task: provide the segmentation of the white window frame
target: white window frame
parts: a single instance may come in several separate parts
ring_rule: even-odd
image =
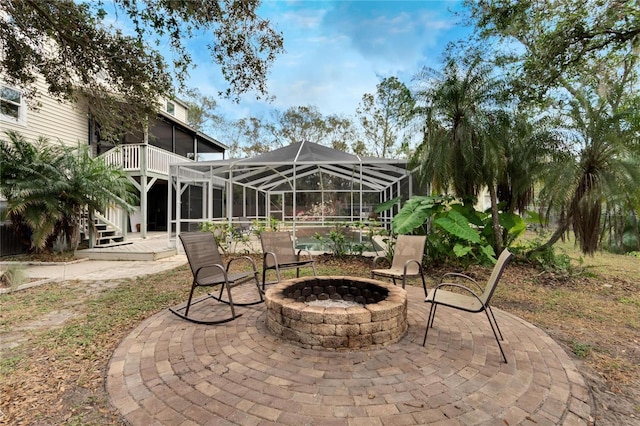
[[[21,91],[16,88],[7,85],[0,82],[0,88],[6,88],[18,92],[20,96],[20,100],[19,103],[10,100],[4,99],[3,100],[12,104],[16,105],[18,108],[18,116],[17,118],[10,115],[2,114],[0,111],[0,121],[26,126],[27,120],[27,108],[24,96]]]
[[[171,115],[174,116],[175,116],[175,104],[172,102],[168,100],[166,102],[166,112]],[[172,110],[170,112],[170,105]]]

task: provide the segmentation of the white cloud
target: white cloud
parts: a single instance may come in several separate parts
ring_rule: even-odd
[[[388,1],[290,1],[286,2],[264,2],[259,11],[260,16],[269,19],[276,29],[283,32],[286,53],[277,58],[270,72],[268,82],[269,94],[277,97],[273,103],[256,102],[251,94],[247,95],[239,105],[221,101],[229,117],[236,118],[250,114],[259,115],[272,108],[283,110],[293,106],[314,105],[325,115],[333,114],[352,115],[364,94],[374,92],[381,77],[396,76],[409,85],[411,79],[423,66],[438,67],[446,42],[457,39],[465,30],[456,25],[456,18],[446,9],[450,6],[460,6],[460,2]],[[205,63],[204,69],[195,70],[191,79],[204,93],[215,94],[218,86],[223,86],[218,73]]]

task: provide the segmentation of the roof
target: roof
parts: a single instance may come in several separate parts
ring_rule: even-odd
[[[194,172],[229,181],[263,191],[291,191],[295,186],[293,177],[299,178],[318,173],[322,176],[326,175],[348,180],[349,182],[362,183],[363,190],[381,191],[409,175],[407,160],[364,157],[348,153],[310,142],[305,141],[286,146],[253,158],[233,159],[181,164],[180,169],[188,169],[189,173],[180,173],[181,177],[194,176]]]

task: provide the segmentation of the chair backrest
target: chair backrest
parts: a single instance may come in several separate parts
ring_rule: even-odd
[[[422,263],[426,241],[426,236],[422,235],[399,235],[396,240],[392,263],[392,268],[398,268],[403,269],[407,261],[411,260],[415,260],[419,263]],[[417,274],[419,271],[418,265],[412,262],[407,269],[407,273],[412,274]]]
[[[491,298],[495,290],[503,272],[505,268],[512,256],[512,254],[505,248],[500,255],[497,261],[487,282],[487,284],[483,293],[479,298],[486,307],[489,303]]]
[[[195,277],[197,271],[202,267],[217,264],[224,265],[215,239],[213,233],[209,232],[186,232],[178,234],[180,238],[192,271]],[[209,275],[218,275],[222,272],[217,268],[207,268]]]
[[[266,232],[262,232],[260,236],[263,253],[271,252],[275,254],[277,259],[278,263],[285,263],[298,261],[293,244],[291,233],[287,231],[268,231]],[[265,260],[267,263],[266,267],[270,267],[274,266],[272,257],[270,256]]]
[[[238,218],[237,226],[236,224],[238,230],[242,232],[251,230],[252,222],[246,217],[242,216]]]

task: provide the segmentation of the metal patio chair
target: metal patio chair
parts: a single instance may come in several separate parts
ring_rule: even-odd
[[[258,272],[254,261],[250,257],[244,256],[233,258],[224,266],[214,235],[210,232],[186,232],[179,235],[191,268],[193,279],[188,301],[184,307],[176,308],[170,308],[171,312],[186,320],[202,324],[217,324],[230,321],[241,316],[243,314],[236,314],[235,306],[246,306],[253,305],[263,302],[263,293],[258,282]],[[231,316],[221,319],[211,320],[195,318],[189,315],[190,308],[195,304],[211,298],[230,306]],[[252,280],[255,282],[258,295],[258,300],[245,303],[234,303],[232,296],[232,288]],[[220,286],[219,295],[209,294],[199,299],[193,300],[194,291],[199,287],[211,287]],[[246,272],[230,272],[231,263],[241,260],[248,261],[253,269]]]
[[[407,277],[421,277],[425,296],[427,295],[427,290],[422,263],[426,241],[426,236],[422,235],[399,235],[396,240],[391,267],[387,269],[379,269],[378,264],[383,260],[387,260],[386,256],[377,256],[372,260],[371,278],[378,276],[392,278],[394,285],[397,285],[396,279],[402,279],[402,288],[405,289]]]
[[[252,223],[247,217],[239,217],[237,222],[233,224],[233,231],[234,235],[241,236],[247,236],[251,234],[253,228]]]
[[[490,301],[504,270],[512,255],[506,248],[499,257],[485,286],[483,287],[474,279],[464,274],[458,273],[448,273],[444,274],[439,284],[426,296],[425,302],[431,303],[427,325],[423,342],[423,346],[425,345],[429,328],[433,326],[437,306],[441,305],[460,310],[473,313],[484,312],[487,317],[505,363],[508,363],[500,341],[503,337],[491,308]],[[443,281],[449,277],[456,278],[462,278],[465,282],[470,282],[474,285],[475,289],[470,288],[459,283],[447,282]],[[459,292],[446,291],[441,288],[447,288],[458,289]]]
[[[270,231],[261,233],[260,237],[263,254],[262,289],[264,290],[266,283],[266,274],[268,270],[276,270],[277,281],[271,282],[270,284],[282,281],[280,271],[286,269],[296,269],[296,276],[299,278],[300,268],[307,267],[312,267],[314,276],[317,276],[314,259],[309,251],[301,249],[296,252],[294,247],[291,233],[287,231]],[[307,258],[301,258],[301,253],[306,253]]]

